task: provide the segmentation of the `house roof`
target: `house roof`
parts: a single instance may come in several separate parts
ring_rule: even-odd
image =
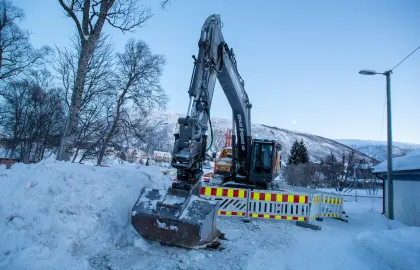
[[[420,155],[410,155],[412,156],[408,156],[393,158],[392,161],[393,172],[399,171],[420,170]],[[387,172],[387,161],[385,161],[374,167],[372,172],[375,173]]]

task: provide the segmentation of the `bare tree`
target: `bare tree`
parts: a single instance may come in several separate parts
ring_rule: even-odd
[[[319,165],[314,163],[309,162],[305,163],[292,164],[288,165],[286,169],[286,180],[288,184],[293,186],[310,187],[316,187],[319,183],[320,177],[320,173],[319,175],[320,170]]]
[[[86,150],[83,154],[81,158],[79,159],[79,163],[89,156],[94,156],[95,148],[103,142],[104,136],[106,132],[108,124],[107,119],[107,114],[109,113],[110,105],[108,101],[101,98],[101,100],[97,102],[93,101],[87,104],[83,109],[81,113],[78,130],[78,134],[75,143],[76,150],[72,160],[74,163],[79,155],[80,148]]]
[[[356,158],[355,155],[355,150],[352,149],[352,150],[346,153],[344,151],[342,155],[343,165],[343,175],[342,177],[343,181],[347,181],[348,178],[351,174],[352,173]]]
[[[213,131],[214,140],[213,147],[216,153],[221,151],[226,142],[225,135],[226,130],[215,128],[213,125],[214,133]]]
[[[321,171],[324,176],[324,180],[328,183],[329,187],[333,187],[337,189],[338,189],[340,176],[342,175],[342,166],[341,161],[340,163],[332,152],[328,155],[324,157],[326,158],[321,159],[321,163],[320,165]]]
[[[109,83],[109,78],[112,77],[114,63],[113,62],[114,57],[113,44],[107,35],[101,35],[96,43],[94,52],[90,55],[86,69],[85,87],[82,96],[80,107],[81,110],[94,99],[102,95],[109,95],[110,93],[108,85]],[[68,108],[70,108],[71,98],[75,85],[77,73],[77,63],[81,50],[80,36],[76,35],[71,40],[71,46],[68,48],[56,48],[57,54],[55,60],[55,70],[65,90],[64,96],[63,98]]]
[[[78,124],[83,92],[85,87],[87,71],[89,60],[94,51],[97,42],[101,34],[104,25],[107,23],[113,27],[119,29],[124,32],[129,31],[144,24],[151,16],[150,10],[141,6],[138,1],[132,0],[58,0],[60,4],[66,13],[75,23],[80,40],[80,46],[81,48],[77,63],[76,74],[66,126],[61,141],[57,159],[69,161],[71,157]]]
[[[286,179],[287,183],[293,187],[294,186],[302,186],[302,185],[304,181],[304,164],[300,163],[298,164],[291,164],[287,166],[286,171]]]
[[[167,5],[170,5],[170,2],[172,1],[168,0],[162,0],[161,3],[161,7],[162,9],[166,8]]]
[[[171,130],[169,126],[162,121],[155,122],[153,121],[148,123],[146,127],[144,128],[142,133],[142,137],[138,136],[140,149],[143,150],[150,158],[153,154],[153,151],[158,151],[171,152],[173,146],[168,139],[168,134],[171,134]]]
[[[31,77],[20,80],[11,81],[0,92],[2,99],[1,106],[4,110],[3,118],[6,119],[1,126],[1,128],[6,136],[10,153],[9,160],[13,157],[18,146],[20,146],[20,157],[27,164],[31,160],[38,161],[43,158],[46,147],[53,144],[53,138],[59,135],[62,128],[62,121],[64,113],[63,107],[59,95],[59,90],[50,86],[51,75],[45,70],[39,70],[41,71],[31,72]]]
[[[2,127],[6,136],[7,140],[7,148],[10,149],[9,160],[9,164],[11,163],[11,159],[14,157],[16,149],[22,140],[26,131],[29,111],[28,101],[29,91],[29,83],[26,81],[12,81],[2,90],[1,95],[3,99],[2,105],[4,118],[3,126]]]
[[[32,47],[29,41],[30,33],[26,30],[19,29],[18,23],[24,19],[24,12],[19,8],[13,5],[11,1],[5,0],[0,0],[0,80],[21,74],[26,69],[41,62],[41,61],[50,51],[49,47],[43,47],[37,50]]]
[[[85,87],[82,96],[80,107],[79,119],[76,133],[74,143],[75,152],[72,159],[74,163],[78,157],[80,162],[87,158],[94,157],[97,153],[96,149],[103,141],[105,132],[110,123],[107,119],[112,106],[112,90],[109,86],[111,83],[109,79],[113,77],[114,59],[113,45],[109,37],[102,34],[96,43],[94,52],[89,58],[86,74]],[[78,35],[71,39],[72,45],[68,48],[57,48],[57,54],[55,64],[55,69],[63,85],[65,90],[62,97],[68,109],[70,106],[72,93],[75,86],[75,82],[77,74],[77,61],[81,51],[80,38]],[[80,158],[79,154],[82,148],[85,149]]]
[[[124,53],[117,54],[117,59],[116,78],[114,82],[114,86],[116,91],[116,105],[113,122],[107,133],[99,155],[97,165],[101,164],[105,151],[112,137],[118,129],[127,131],[131,131],[131,118],[129,112],[125,107],[129,100],[133,104],[134,108],[144,115],[154,107],[165,108],[168,98],[164,91],[160,85],[160,79],[165,61],[164,57],[160,55],[156,55],[152,54],[147,44],[142,41],[137,41],[130,39],[126,44]]]

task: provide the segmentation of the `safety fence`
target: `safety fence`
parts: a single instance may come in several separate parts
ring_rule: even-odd
[[[341,218],[343,210],[343,201],[342,197],[338,195],[318,194],[295,193],[280,191],[268,191],[218,187],[201,187],[200,196],[202,198],[220,201],[220,205],[218,215],[223,216],[231,216],[243,218],[270,219],[298,221],[310,223],[323,217]]]
[[[351,201],[360,202],[367,202],[380,201],[384,200],[382,196],[374,195],[360,195],[354,194],[356,195],[345,194],[341,194],[341,197],[342,195],[344,201],[351,202]]]

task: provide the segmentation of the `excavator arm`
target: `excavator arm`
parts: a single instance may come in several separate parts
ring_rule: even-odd
[[[178,118],[179,133],[175,134],[175,144],[173,152],[172,166],[178,169],[178,188],[190,189],[198,180],[202,172],[200,165],[205,156],[207,141],[206,131],[207,132],[211,106],[214,90],[217,78],[225,94],[232,109],[238,140],[237,154],[238,170],[239,174],[247,174],[249,166],[249,159],[251,148],[251,130],[250,113],[251,105],[244,87],[244,82],[239,73],[233,49],[229,48],[223,37],[221,30],[222,24],[220,16],[215,14],[208,17],[203,26],[198,44],[199,48],[198,58],[194,58],[194,68],[188,93],[190,98],[186,118]]]

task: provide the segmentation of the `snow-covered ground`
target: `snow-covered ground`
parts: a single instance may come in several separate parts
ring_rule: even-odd
[[[377,189],[374,195],[372,190],[364,189],[357,189],[347,190],[347,188],[344,188],[343,191],[337,191],[333,188],[317,188],[317,190],[328,193],[338,194],[346,196],[361,196],[372,197],[370,196],[378,197],[382,197],[383,193],[383,190],[381,189]]]
[[[239,218],[219,217],[218,226],[229,240],[223,241],[223,250],[214,251],[200,250],[189,250],[161,245],[141,238],[130,225],[130,211],[142,187],[165,188],[171,183],[170,177],[160,175],[160,168],[129,165],[98,167],[45,160],[37,165],[16,164],[9,170],[0,165],[0,269],[280,269],[417,269],[420,264],[420,228],[408,227],[398,222],[386,220],[380,213],[382,209],[381,201],[367,202],[346,202],[344,206],[349,216],[349,223],[327,218],[321,224],[323,230],[317,231],[296,227],[293,223],[285,221],[255,220],[244,224]]]

